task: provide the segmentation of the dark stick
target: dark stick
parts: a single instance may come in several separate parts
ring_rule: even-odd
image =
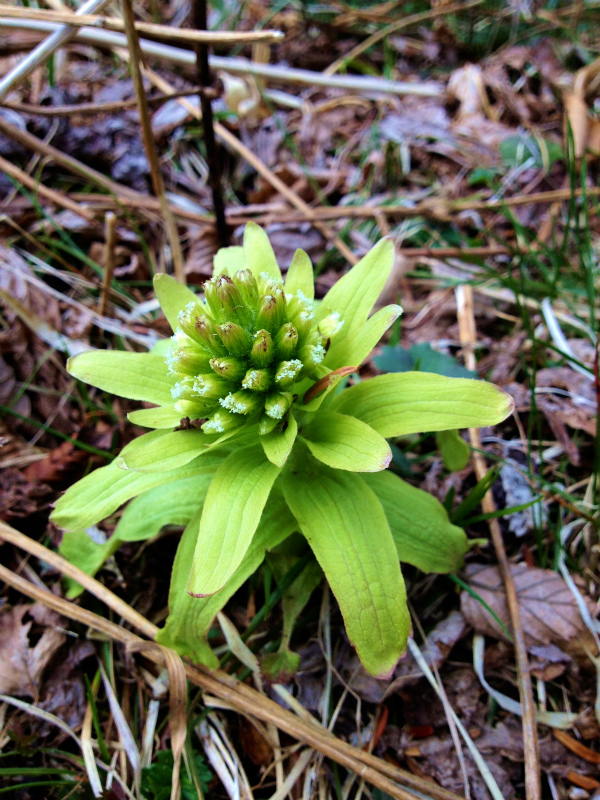
[[[199,92],[209,175],[209,182],[212,192],[217,234],[220,245],[225,248],[229,242],[229,234],[226,222],[221,179],[221,167],[214,132],[212,107],[209,88],[213,85],[208,60],[208,45],[199,43],[195,46],[198,84],[203,89]],[[193,26],[198,30],[207,30],[207,5],[206,0],[194,0],[193,7]]]

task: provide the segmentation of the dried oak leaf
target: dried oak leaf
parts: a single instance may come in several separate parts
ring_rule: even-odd
[[[510,567],[519,601],[525,638],[528,648],[553,644],[575,658],[587,661],[586,648],[593,654],[596,650],[595,641],[583,621],[572,593],[560,575],[556,572],[535,567],[531,568],[522,563]],[[510,624],[503,580],[497,568],[493,566],[469,565],[466,570],[470,586],[489,606],[509,630]],[[461,594],[461,610],[465,617],[478,632],[506,641],[506,635],[498,623],[476,598],[463,590]],[[592,616],[595,612],[594,604],[587,601]]]
[[[12,607],[0,616],[0,694],[27,695],[33,698],[38,698],[41,678],[49,662],[66,638],[57,628],[60,616],[40,604],[28,605],[24,604]],[[41,630],[41,635],[34,645],[30,640],[30,634],[34,622]]]

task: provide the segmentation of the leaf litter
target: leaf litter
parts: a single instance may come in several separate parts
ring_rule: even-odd
[[[514,16],[526,45],[485,41],[487,7],[389,36],[346,65],[346,73],[371,72],[427,88],[444,85],[445,94],[370,97],[335,88],[250,79],[242,86],[243,104],[226,106],[227,95],[214,102],[226,125],[296,195],[320,213],[374,209],[371,216],[326,221],[359,256],[379,236],[392,233],[401,251],[387,303],[402,295],[401,349],[393,341],[361,370],[363,378],[390,367],[378,360],[392,351],[397,360],[429,343],[439,358],[462,364],[452,286],[463,279],[475,282],[479,374],[507,388],[515,397],[519,424],[488,432],[484,448],[501,463],[499,509],[525,504],[545,489],[543,515],[519,511],[501,520],[516,579],[533,672],[550,707],[579,714],[575,730],[597,754],[600,732],[595,715],[595,675],[587,652],[596,652],[571,594],[557,571],[556,529],[596,510],[590,483],[597,409],[596,386],[551,347],[539,303],[549,295],[576,359],[593,371],[597,348],[586,332],[589,304],[573,276],[582,240],[567,239],[576,227],[569,206],[528,200],[527,195],[567,186],[571,165],[564,160],[563,111],[574,131],[578,154],[595,145],[593,45],[584,8],[575,45],[561,14],[534,8],[534,23]],[[56,162],[29,163],[33,153],[16,140],[0,135],[0,152],[53,188],[69,193],[95,212],[95,225],[16,189],[13,182],[0,175],[3,204],[0,287],[57,335],[93,347],[114,347],[125,330],[126,348],[139,349],[169,332],[153,308],[135,320],[126,317],[135,304],[149,301],[152,272],[171,268],[168,244],[154,209],[120,205],[116,275],[108,315],[120,328],[100,328],[95,316],[106,254],[102,221],[109,198]],[[44,537],[50,505],[62,489],[104,459],[80,450],[78,441],[114,453],[135,435],[125,415],[136,406],[94,392],[86,398],[65,374],[63,360],[10,305],[3,305],[0,330],[0,403],[4,408],[1,435],[0,516],[36,538]],[[342,700],[334,729],[341,737],[369,742],[377,708],[384,704],[392,718],[377,741],[376,752],[461,794],[465,778],[449,732],[446,709],[425,682],[412,655],[404,657],[389,683],[369,680],[342,634],[335,609],[325,621],[316,592],[292,636],[302,665],[288,687],[313,714]],[[438,671],[450,703],[482,753],[505,797],[523,796],[523,742],[516,716],[492,707],[471,666],[471,628],[486,635],[485,674],[493,688],[517,697],[512,650],[503,630],[475,595],[459,592],[446,576],[425,576],[408,567],[405,577],[414,609],[427,634],[420,646],[427,664]],[[99,110],[58,118],[3,107],[2,120],[42,138],[121,185],[152,201],[136,110],[103,112],[98,104],[131,98],[130,78],[110,54],[74,43],[63,51],[52,89],[45,74],[17,87],[8,102],[58,106],[93,102]],[[115,728],[89,656],[103,645],[64,635],[6,594],[0,622],[4,659],[21,652],[19,670],[10,669],[11,691],[34,700],[76,729],[91,697],[100,714],[100,733],[111,744]],[[174,100],[153,112],[168,195],[190,214],[178,217],[189,282],[197,287],[210,273],[217,241],[213,231],[211,198],[199,124]],[[279,259],[286,266],[299,246],[318,264],[318,297],[337,280],[346,263],[306,216],[290,210],[287,199],[256,167],[227,149],[224,159],[233,244],[249,216],[266,225]],[[399,15],[387,7],[312,6],[301,12],[288,5],[268,23],[285,31],[286,39],[271,48],[271,63],[319,73]],[[166,529],[152,545],[129,545],[99,577],[149,616],[159,620],[167,604],[165,566],[172,563],[178,531]],[[474,490],[472,467],[448,474],[431,439],[397,441],[412,481],[455,508]],[[258,786],[256,797],[269,796],[277,789],[270,753],[230,711],[223,714],[224,731],[211,739],[213,750],[226,740]],[[588,763],[541,727],[540,764],[563,798],[593,775]],[[509,628],[502,584],[487,546],[474,542],[462,578]],[[593,619],[597,618],[597,526],[588,524],[568,545],[569,562]],[[146,715],[150,695],[142,661],[120,655],[115,665],[117,694],[128,724]],[[255,608],[268,598],[269,576],[260,576],[231,600],[228,614],[242,631]],[[265,6],[253,1],[239,15],[235,8],[211,9],[215,26],[250,28],[264,18]],[[253,647],[270,649],[283,620],[276,606],[254,633]],[[157,789],[168,787],[168,725],[157,737]],[[9,28],[2,39],[5,51],[28,49],[41,35]],[[162,60],[160,70],[176,89],[193,86],[195,75]],[[480,771],[466,755],[466,774],[472,797],[487,797]],[[187,7],[177,4],[161,9],[162,21],[182,24]],[[198,754],[191,749],[182,783],[189,790]],[[591,245],[586,257],[597,255],[597,218],[588,217]],[[43,581],[62,593],[54,573],[33,562]],[[331,797],[336,778],[326,766],[320,792]],[[484,519],[467,527],[472,540],[488,536]],[[591,154],[587,184],[592,189],[597,164]],[[556,257],[563,234],[568,258]],[[242,754],[254,748],[258,766]],[[214,777],[209,790],[225,796]],[[22,277],[33,276],[56,295]],[[216,627],[212,641],[226,647]],[[0,70],[10,69],[12,56],[5,57]],[[435,248],[459,253],[436,257]],[[521,196],[528,202],[503,207]],[[109,535],[118,516],[104,525]],[[501,245],[505,254],[485,255]],[[553,253],[543,242],[557,241]]]

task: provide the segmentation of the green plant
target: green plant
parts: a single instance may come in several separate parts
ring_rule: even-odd
[[[376,675],[388,675],[405,649],[410,626],[400,560],[426,571],[451,572],[459,568],[469,545],[463,530],[451,524],[442,505],[386,470],[392,455],[387,439],[413,433],[490,425],[501,421],[511,412],[511,398],[489,383],[420,372],[381,375],[341,389],[340,382],[357,369],[402,310],[393,304],[368,316],[389,275],[394,253],[392,241],[383,239],[317,303],[314,298],[312,267],[306,253],[297,251],[284,283],[266,234],[254,224],[246,226],[243,247],[225,248],[216,255],[214,277],[205,284],[205,300],[163,274],[154,279],[158,298],[175,334],[148,354],[96,350],[69,360],[69,372],[81,380],[124,397],[157,405],[130,413],[129,420],[154,430],[129,443],[114,462],[77,482],[58,502],[52,519],[67,532],[60,551],[93,574],[119,543],[150,537],[167,524],[187,524],[175,559],[169,599],[169,619],[157,638],[181,653],[214,667],[218,663],[206,635],[218,610],[263,561],[266,550],[284,551],[291,533],[300,531],[312,549],[339,603],[349,637],[367,670]],[[84,531],[130,500],[112,538],[104,546],[94,545]]]

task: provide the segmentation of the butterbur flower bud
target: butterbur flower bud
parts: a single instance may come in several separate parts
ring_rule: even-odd
[[[268,294],[261,297],[259,303],[259,307],[256,322],[258,328],[267,330],[269,333],[276,331],[278,327],[278,305],[275,295]]]
[[[186,337],[180,337],[187,340],[187,343],[178,344],[175,340],[165,358],[170,375],[193,375],[207,371],[210,367],[210,356],[206,351],[201,349]]]
[[[231,391],[232,385],[216,375],[208,373],[196,377],[193,384],[194,393],[198,396],[206,400],[218,400],[226,395]]]
[[[258,395],[250,391],[242,390],[230,394],[226,397],[219,400],[220,405],[227,410],[237,414],[247,415],[259,411],[262,407],[262,400]]]
[[[275,345],[275,352],[277,357],[283,359],[289,359],[294,352],[298,344],[298,332],[292,323],[285,323],[278,331],[274,339]]]
[[[318,323],[318,330],[322,337],[326,339],[331,339],[340,331],[344,324],[344,320],[341,320],[339,312],[337,311],[330,314]]]
[[[234,357],[219,357],[210,359],[209,364],[210,368],[219,376],[229,381],[238,381],[246,374],[246,368],[241,361]]]
[[[208,433],[225,433],[239,426],[240,420],[239,416],[230,412],[225,409],[219,409],[206,421],[202,427],[203,432]]]
[[[291,407],[293,400],[293,396],[291,392],[274,392],[267,395],[265,402],[265,413],[270,417],[276,420],[280,420],[289,409]]]
[[[238,289],[245,306],[250,309],[255,309],[256,307],[259,295],[257,282],[250,270],[246,269],[237,271],[233,279]]]
[[[278,366],[275,375],[275,382],[282,388],[286,388],[292,385],[296,380],[303,368],[303,363],[298,359],[292,359],[294,360],[282,361]]]
[[[242,387],[256,392],[266,392],[271,386],[273,381],[270,371],[263,369],[252,369],[247,371],[242,382]]]
[[[238,427],[257,424],[259,436],[280,428],[285,429],[284,419],[298,397],[306,399],[306,384],[299,392],[294,388],[306,378],[315,382],[324,376],[317,368],[326,357],[326,343],[341,327],[339,316],[331,312],[317,325],[314,318],[313,303],[299,288],[286,294],[283,281],[273,275],[274,269],[257,273],[245,268],[234,272],[218,274],[204,284],[205,301],[195,300],[187,304],[178,317],[181,327],[174,336],[166,361],[173,380],[173,400],[177,413],[196,419],[207,419],[202,428],[207,433],[224,433]],[[289,286],[301,284],[303,279],[291,279]]]
[[[231,355],[242,355],[248,352],[252,344],[252,338],[250,334],[239,325],[233,322],[227,322],[216,327],[223,344]]]
[[[299,350],[297,355],[304,365],[305,370],[311,370],[322,362],[325,357],[326,353],[325,347],[320,343],[315,344],[310,344],[306,345]]]
[[[253,364],[258,367],[265,367],[270,363],[273,357],[274,351],[273,341],[270,333],[266,330],[259,330],[255,335],[254,341],[251,349],[250,358]]]

